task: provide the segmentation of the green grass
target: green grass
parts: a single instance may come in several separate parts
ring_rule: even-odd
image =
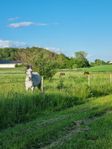
[[[17,74],[15,73],[19,74],[23,73],[22,74],[25,72],[25,68],[23,67],[18,67],[16,68],[11,68],[7,69],[3,68],[2,70],[0,67],[0,74],[6,74],[4,73],[8,74],[7,73]]]
[[[83,71],[97,72],[112,72],[112,65],[99,65],[101,66],[96,66],[88,68],[83,68],[77,69]]]
[[[83,73],[85,71],[92,72],[96,73],[94,72],[102,73],[100,72],[111,73],[112,71],[112,65],[111,64],[109,65],[102,65],[91,67],[86,68],[82,68],[68,69],[62,69],[62,72],[82,72]]]
[[[80,105],[63,111],[52,113],[51,112],[45,113],[35,120],[28,123],[16,125],[15,127],[6,129],[0,133],[0,140],[1,148],[17,149],[24,148],[22,149],[37,148],[61,148],[83,148],[87,149],[92,148],[101,148],[102,146],[106,149],[112,146],[112,134],[111,136],[112,131],[112,122],[111,118],[112,114],[112,99],[111,101],[112,96],[107,96],[105,97],[100,98],[92,100],[91,100],[83,105]]]
[[[51,80],[44,80],[44,84],[45,94],[41,94],[37,88],[33,93],[30,91],[26,93],[24,85],[25,76],[24,72],[25,72],[24,68],[18,68],[10,70],[10,75],[8,69],[4,70],[0,70],[0,134],[0,149],[31,149],[44,148],[51,149],[49,148],[62,149],[74,148],[79,149],[91,149],[89,148],[95,149],[99,148],[110,149],[112,145],[112,119],[111,121],[112,113],[112,85],[110,81],[110,73],[91,73],[91,79],[90,86],[88,86],[88,77],[82,74],[84,72],[66,72],[64,77],[63,75],[61,78],[58,72]]]

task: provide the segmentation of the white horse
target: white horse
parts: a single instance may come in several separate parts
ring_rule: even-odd
[[[38,74],[40,73],[34,72],[33,73],[31,68],[30,68],[28,69],[27,69],[25,83],[26,91],[30,89],[33,91],[35,87],[38,87],[40,90],[41,84],[41,76]]]

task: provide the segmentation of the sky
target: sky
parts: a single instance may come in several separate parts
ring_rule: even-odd
[[[108,61],[108,60],[112,60],[112,0],[0,0],[0,47],[23,47],[34,46],[43,47],[54,51],[63,53],[68,56],[74,56],[75,51],[86,51],[88,54],[88,59],[92,61],[98,58]]]

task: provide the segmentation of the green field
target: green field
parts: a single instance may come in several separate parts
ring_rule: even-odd
[[[4,69],[0,70],[0,149],[35,149],[39,148],[50,149],[100,149],[112,149],[112,84],[111,75],[110,71],[111,67],[107,68],[105,67],[105,72],[97,73],[91,72],[88,85],[88,76],[83,74],[83,71],[69,71],[65,72],[65,75],[60,77],[60,72],[56,73],[54,77],[50,80],[44,80],[44,89],[45,91],[43,95],[37,88],[33,93],[30,91],[26,93],[24,85],[25,73],[24,68],[19,68],[10,70]]]
[[[82,68],[78,70],[84,71],[97,72],[112,72],[112,65],[99,65],[101,66],[97,66],[88,68]]]

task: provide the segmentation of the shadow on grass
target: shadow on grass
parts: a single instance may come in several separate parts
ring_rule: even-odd
[[[90,98],[91,97],[95,97],[95,98],[108,95],[112,93],[112,88],[107,89],[109,88],[102,88],[104,89],[100,88],[101,89],[90,88],[91,92]]]
[[[46,92],[46,94],[41,94],[38,92],[30,93],[32,92],[25,92],[24,94],[20,93],[13,93],[13,92],[7,95],[6,97],[2,95],[2,97],[0,97],[0,128],[1,130],[9,127],[13,127],[15,125],[20,123],[24,123],[32,120],[46,114],[46,111],[51,112],[60,111],[74,106],[82,104],[88,101],[88,98],[93,97],[98,97],[110,94],[111,90],[101,90],[89,89],[92,91],[88,97],[86,96],[83,98],[68,94],[65,92],[54,92],[50,93]]]
[[[13,127],[15,124],[24,123],[34,119],[42,115],[45,115],[46,110],[47,111],[51,112],[58,111],[77,105],[84,103],[84,100],[79,99],[78,97],[72,96],[63,95],[60,93],[61,94],[54,93],[50,94],[48,93],[44,94],[34,93],[26,93],[22,94],[18,93],[12,93],[6,97],[2,97],[0,101],[0,128],[1,130],[9,127]]]

